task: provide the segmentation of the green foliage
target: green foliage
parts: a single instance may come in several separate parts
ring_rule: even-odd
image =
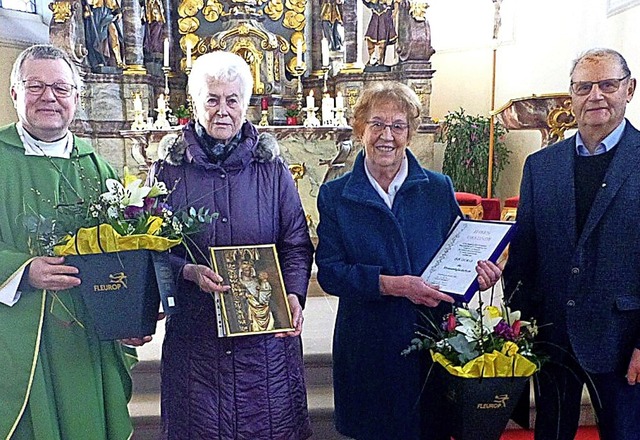
[[[486,196],[488,176],[488,154],[489,148],[490,118],[478,115],[470,117],[462,108],[458,111],[448,112],[441,125],[440,140],[446,144],[443,165],[443,173],[450,176],[453,181],[456,191],[466,192]],[[494,144],[492,185],[494,189],[501,172],[509,162],[509,153],[502,140],[507,131],[503,126],[496,122],[494,130],[495,140]]]
[[[297,117],[299,114],[299,110],[297,104],[294,103],[287,106],[285,111],[285,115],[288,117]]]
[[[174,115],[179,118],[189,118],[191,115],[189,108],[184,105],[180,105],[174,112]]]

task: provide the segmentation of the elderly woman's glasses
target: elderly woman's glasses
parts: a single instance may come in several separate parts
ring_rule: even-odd
[[[580,96],[585,96],[591,93],[594,84],[598,86],[599,90],[603,93],[613,93],[619,90],[621,82],[631,75],[628,74],[621,78],[612,78],[594,82],[588,81],[581,81],[571,82],[571,89],[574,94]]]
[[[401,135],[405,133],[409,125],[406,123],[400,123],[400,122],[389,124],[385,124],[379,121],[368,121],[367,123],[371,131],[375,134],[379,134],[383,132],[387,127],[390,128],[391,132],[396,135]]]
[[[43,94],[47,87],[51,88],[53,93],[56,97],[65,98],[71,96],[72,92],[77,87],[74,85],[62,82],[56,82],[49,84],[39,80],[23,80],[22,83],[26,92],[30,94],[39,96]]]

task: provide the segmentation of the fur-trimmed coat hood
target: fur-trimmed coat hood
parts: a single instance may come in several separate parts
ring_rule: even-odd
[[[181,133],[166,135],[160,142],[158,148],[158,155],[159,159],[176,166],[188,161],[198,162],[200,159],[208,161],[195,132],[193,120]],[[276,139],[273,135],[266,133],[259,134],[253,125],[246,120],[241,129],[241,139],[239,145],[235,148],[240,150],[232,155],[244,162],[248,159],[256,160],[259,162],[269,162],[280,156],[280,149]]]

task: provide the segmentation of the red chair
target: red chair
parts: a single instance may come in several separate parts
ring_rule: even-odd
[[[482,198],[478,195],[470,193],[462,192],[456,192],[455,195],[456,200],[458,203],[465,218],[473,219],[478,220],[483,218],[484,211],[482,204]]]
[[[501,213],[501,221],[516,221],[517,210],[519,202],[519,196],[515,196],[506,199],[504,206]]]

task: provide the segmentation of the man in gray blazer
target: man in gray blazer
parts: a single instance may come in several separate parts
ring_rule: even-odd
[[[637,84],[621,54],[609,49],[593,49],[585,53],[574,62],[571,72],[570,93],[578,127],[577,135],[528,156],[524,167],[517,218],[517,231],[511,246],[509,260],[504,272],[507,294],[515,290],[512,305],[535,317],[540,327],[540,346],[552,357],[537,376],[535,440],[574,439],[578,425],[582,387],[586,384],[595,410],[602,440],[640,440],[640,385],[636,385],[640,380],[640,134],[624,116],[627,103],[632,99]]]

